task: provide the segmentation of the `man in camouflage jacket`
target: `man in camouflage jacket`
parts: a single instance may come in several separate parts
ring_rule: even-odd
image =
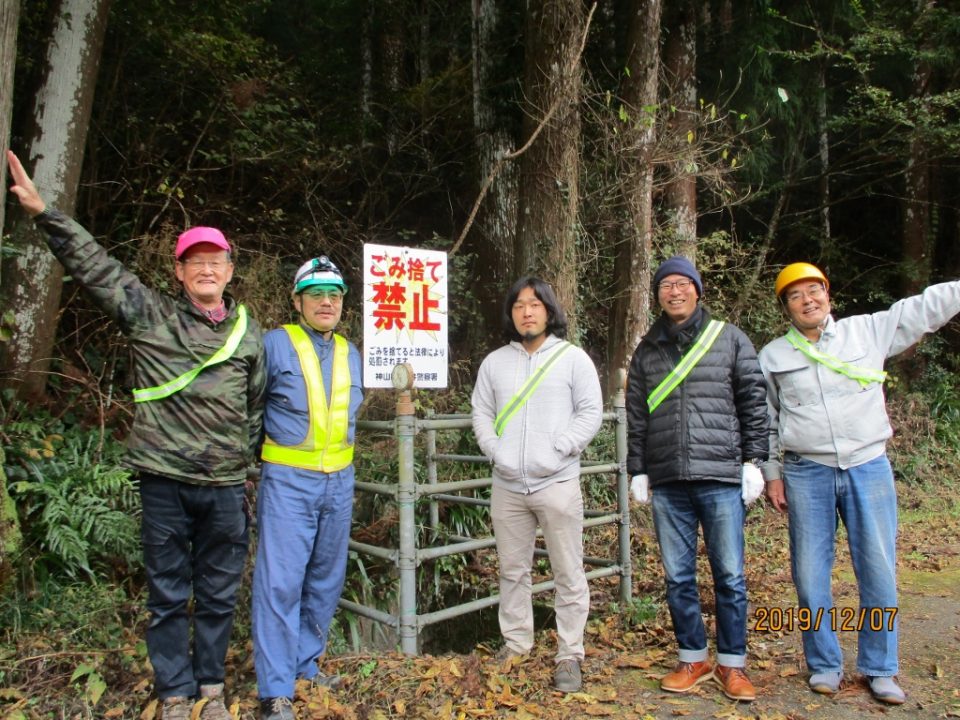
[[[202,720],[225,720],[230,717],[223,700],[224,665],[238,587],[246,559],[247,523],[243,506],[246,469],[253,461],[261,430],[265,378],[261,329],[232,298],[222,294],[233,273],[229,244],[218,229],[195,227],[180,236],[176,251],[176,274],[184,288],[177,298],[153,291],[106,252],[79,223],[46,206],[15,154],[8,151],[13,193],[46,235],[49,247],[68,272],[130,340],[134,361],[136,409],[124,463],[138,474],[143,509],[142,540],[149,589],[147,647],[155,675],[155,688],[164,705],[163,720],[186,720],[198,695]],[[194,601],[192,649],[188,607],[192,593]],[[180,380],[179,389],[171,390],[173,380]]]

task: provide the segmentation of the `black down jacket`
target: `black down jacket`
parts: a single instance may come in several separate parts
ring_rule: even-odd
[[[694,324],[674,339],[668,331],[670,320],[662,316],[639,343],[632,358],[627,384],[626,409],[628,424],[628,447],[627,470],[630,475],[648,474],[651,486],[670,482],[713,480],[740,484],[742,462],[755,459],[766,460],[768,455],[768,422],[765,384],[753,345],[741,330],[728,322],[710,349],[679,386],[673,390],[651,414],[648,410],[647,398],[677,363],[711,318],[705,309],[700,309],[692,320]]]

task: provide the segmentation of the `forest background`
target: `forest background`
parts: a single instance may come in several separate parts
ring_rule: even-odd
[[[714,314],[742,326],[758,347],[783,330],[771,289],[776,272],[787,262],[806,259],[825,269],[840,314],[877,310],[960,269],[960,3],[922,0],[809,0],[805,2],[502,0],[228,0],[208,4],[182,0],[0,0],[0,138],[21,156],[48,203],[75,216],[117,257],[156,287],[175,289],[171,259],[176,233],[197,223],[221,227],[238,249],[234,292],[267,328],[290,319],[289,277],[304,258],[329,254],[359,286],[363,242],[436,248],[450,253],[450,390],[417,395],[420,409],[465,410],[477,362],[498,343],[503,290],[520,274],[537,273],[553,283],[570,316],[573,336],[594,358],[609,393],[654,316],[650,275],[662,258],[681,252],[695,259],[705,279],[705,302]],[[0,438],[5,456],[0,484],[0,579],[5,583],[3,632],[30,629],[28,606],[42,616],[88,602],[135,612],[140,591],[136,489],[116,459],[130,412],[128,355],[123,339],[64,274],[22,212],[6,199],[6,160],[0,160],[4,180],[0,195]],[[890,401],[908,397],[948,426],[960,416],[955,377],[959,337],[952,326],[897,367]],[[392,578],[352,559],[351,580],[356,595],[389,597]],[[425,590],[440,604],[451,589],[435,579],[447,572],[460,593],[470,574],[462,567],[425,569]],[[372,438],[358,460],[365,473],[389,478],[392,470]],[[368,418],[389,417],[392,398],[373,391],[363,411]],[[342,330],[360,338],[359,297],[349,294]],[[482,515],[457,517],[463,533],[484,528]],[[358,523],[369,524],[383,508],[358,506]],[[340,627],[344,648],[358,629]],[[594,498],[609,500],[609,489],[595,487]]]

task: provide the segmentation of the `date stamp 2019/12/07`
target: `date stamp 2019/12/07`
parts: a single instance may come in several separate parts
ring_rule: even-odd
[[[835,632],[859,632],[863,630],[870,630],[876,632],[893,630],[898,611],[897,607],[862,607],[858,608],[840,607],[809,609],[811,608],[787,608],[759,606],[754,612],[755,623],[753,628],[754,632],[775,632],[816,631],[823,627],[829,627]]]

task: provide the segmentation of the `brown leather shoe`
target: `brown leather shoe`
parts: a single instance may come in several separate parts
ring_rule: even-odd
[[[698,684],[712,677],[713,668],[709,660],[691,663],[682,661],[678,663],[674,670],[663,677],[660,683],[661,689],[669,692],[680,693],[685,693],[690,691]]]
[[[731,699],[739,701],[753,701],[756,697],[756,691],[743,668],[718,665],[714,672],[714,680],[722,686],[724,694]]]

